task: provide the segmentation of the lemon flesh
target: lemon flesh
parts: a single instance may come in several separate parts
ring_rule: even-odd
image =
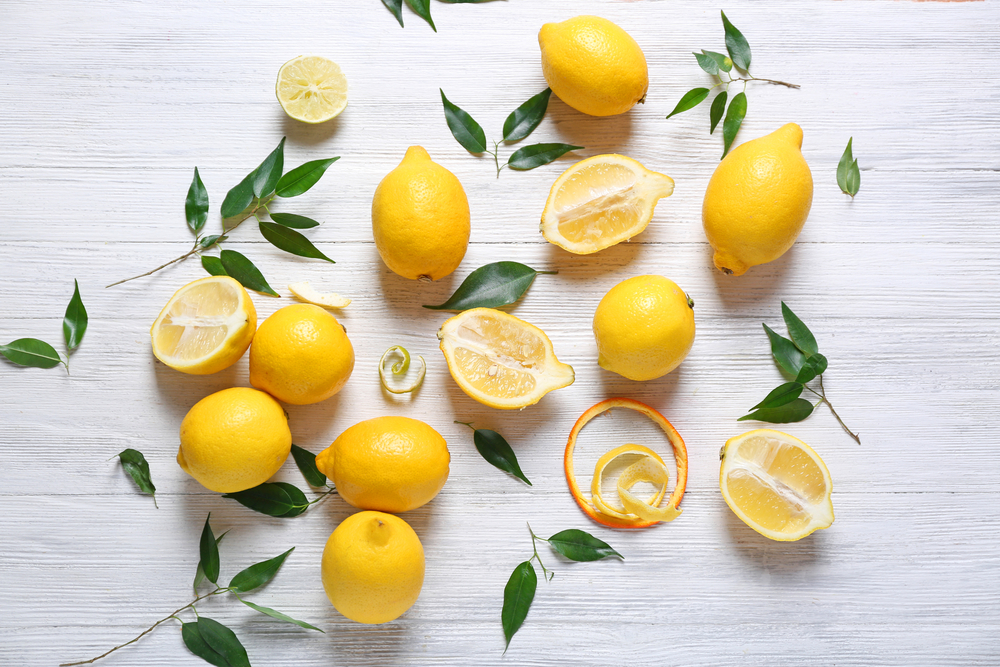
[[[211,276],[190,283],[178,290],[163,308],[150,330],[154,356],[168,366],[185,373],[200,375],[215,373],[233,364],[244,354],[256,331],[256,311],[246,290],[233,278],[225,276]]]
[[[835,521],[831,498],[832,482],[828,469],[817,453],[805,443],[785,433],[768,429],[758,429],[730,439],[723,448],[720,487],[727,504],[745,523],[759,533],[774,540],[791,541],[800,539],[817,530],[829,527]]]
[[[543,212],[540,229],[546,240],[576,254],[590,254],[627,240],[643,231],[649,223],[658,200],[673,193],[674,182],[669,176],[648,170],[635,160],[621,155],[607,154],[585,159],[566,170],[553,184]]]
[[[438,332],[440,347],[445,356],[451,375],[467,395],[486,405],[502,409],[516,409],[537,403],[547,392],[573,384],[574,372],[572,367],[557,360],[551,342],[542,330],[524,321],[501,311],[487,308],[476,308],[462,313],[446,321]]]
[[[312,124],[325,122],[339,115],[347,105],[347,81],[340,67],[331,60],[317,56],[299,56],[285,63],[279,71],[276,86],[276,95],[283,109],[290,118]]]

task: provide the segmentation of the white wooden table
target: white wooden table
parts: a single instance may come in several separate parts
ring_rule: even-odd
[[[699,218],[702,194],[721,153],[721,138],[708,136],[706,108],[663,120],[684,91],[707,82],[689,52],[724,47],[718,6],[695,1],[519,0],[473,5],[431,3],[438,34],[406,8],[403,30],[377,0],[218,3],[54,0],[46,3],[0,0],[0,193],[0,342],[33,335],[61,347],[61,317],[77,277],[92,322],[67,372],[0,366],[0,665],[22,667],[90,658],[131,637],[189,599],[202,523],[210,510],[215,531],[232,530],[222,546],[223,580],[252,562],[298,547],[272,584],[249,598],[324,627],[325,635],[272,621],[230,600],[212,599],[201,608],[239,633],[255,666],[549,664],[766,665],[996,665],[1000,659],[998,295],[1000,128],[996,2],[728,2],[723,8],[752,44],[755,74],[800,83],[800,91],[755,84],[739,142],[798,121],[816,184],[812,212],[797,245],[781,259],[733,280],[714,272]],[[317,452],[359,419],[394,413],[424,419],[444,434],[452,452],[451,478],[433,503],[405,515],[425,544],[428,574],[418,603],[399,621],[373,628],[348,622],[328,604],[319,581],[319,558],[328,534],[353,510],[336,496],[294,521],[266,518],[205,490],[175,464],[180,419],[197,399],[228,386],[247,385],[247,359],[212,377],[187,376],[153,362],[146,330],[174,289],[205,274],[195,259],[115,289],[103,285],[154,267],[190,247],[182,209],[193,166],[198,165],[214,206],[206,231],[218,230],[221,197],[287,134],[286,165],[342,155],[315,189],[281,208],[324,221],[308,234],[337,265],[286,256],[245,224],[228,244],[251,257],[286,298],[254,297],[261,318],[292,302],[283,286],[301,279],[355,299],[342,315],[358,356],[354,375],[340,395],[318,405],[288,408],[295,442]],[[546,120],[528,141],[562,141],[587,146],[577,157],[620,151],[674,177],[678,186],[640,237],[594,256],[576,257],[544,242],[536,227],[550,184],[573,158],[529,172],[494,175],[492,158],[471,156],[450,137],[441,109],[439,87],[497,137],[507,112],[544,87],[536,38],[540,24],[584,13],[603,15],[630,31],[646,52],[651,82],[647,103],[621,117],[585,118],[553,97]],[[864,441],[855,445],[825,409],[784,429],[814,445],[835,481],[833,527],[794,544],[767,541],[740,523],[718,492],[718,450],[726,439],[757,425],[734,421],[780,381],[759,323],[779,326],[783,299],[811,326],[831,364],[825,382],[831,400]],[[560,358],[576,367],[576,383],[521,412],[495,412],[467,398],[448,376],[434,334],[445,316],[419,307],[443,301],[473,268],[502,258],[560,272],[540,279],[512,312],[548,331]],[[612,531],[585,518],[566,490],[561,457],[570,426],[584,409],[609,396],[630,396],[659,408],[683,434],[692,459],[682,518],[644,531]],[[458,272],[432,285],[405,281],[382,266],[370,236],[370,202],[375,186],[415,143],[462,180],[472,206],[472,243]],[[681,369],[657,381],[637,384],[598,369],[590,322],[599,297],[624,277],[660,272],[696,299],[697,339]],[[542,536],[567,528],[587,529],[622,551],[625,562],[572,563],[542,552],[556,579],[540,584],[534,605],[506,655],[499,616],[505,579],[532,551],[526,521]],[[273,95],[273,79],[284,60],[311,51],[337,60],[350,80],[350,105],[338,120],[313,128],[286,119]],[[430,366],[425,386],[410,400],[383,395],[374,373],[380,353],[394,343],[426,356]],[[108,666],[206,665],[183,646],[175,623],[98,663]],[[455,418],[496,429],[510,439],[533,488],[486,465]],[[111,458],[128,446],[146,453],[158,491],[158,510]],[[838,192],[834,169],[850,135],[863,172],[856,201]],[[630,435],[632,423],[622,416],[598,422],[591,450],[655,434]],[[290,459],[276,478],[306,486]]]

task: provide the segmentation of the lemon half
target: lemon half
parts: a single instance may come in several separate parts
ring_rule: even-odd
[[[311,124],[322,123],[338,116],[347,107],[347,81],[339,65],[328,59],[318,56],[299,56],[285,63],[279,71],[276,86],[276,94],[280,104],[287,115],[296,120]]]

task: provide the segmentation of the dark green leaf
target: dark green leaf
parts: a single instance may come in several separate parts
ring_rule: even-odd
[[[202,637],[208,645],[227,660],[231,667],[251,667],[246,650],[240,642],[233,631],[215,620],[202,616],[197,621],[198,629]]]
[[[773,408],[762,408],[740,418],[737,421],[754,420],[772,423],[791,423],[801,421],[810,415],[814,406],[807,400],[798,398],[786,404]]]
[[[263,220],[258,223],[262,235],[277,248],[298,256],[320,259],[333,263],[335,262],[320,251],[304,236],[300,233],[282,225]]]
[[[710,130],[710,134],[713,134],[719,122],[722,118],[725,108],[728,95],[727,91],[721,91],[713,100],[710,111],[710,119],[711,125]]]
[[[485,460],[495,467],[520,479],[530,486],[531,483],[520,469],[515,453],[505,439],[497,432],[485,429],[476,429],[474,433],[474,443],[477,450]]]
[[[733,61],[725,55],[717,52],[702,50],[703,55],[714,61],[719,70],[730,72],[733,66]]]
[[[128,473],[138,486],[142,492],[147,493],[154,496],[154,504],[155,502],[155,487],[151,480],[149,465],[143,454],[137,450],[129,448],[122,451],[119,455],[120,460],[124,469]]]
[[[402,0],[382,0],[383,4],[393,13],[402,28],[404,25],[402,15]]]
[[[316,455],[297,445],[292,444],[291,449],[291,453],[296,464],[300,471],[311,486],[318,487],[324,487],[327,483],[327,479],[325,475],[319,471],[315,463]]]
[[[529,99],[512,112],[505,121],[503,128],[504,140],[510,142],[520,141],[530,135],[542,121],[552,92],[550,88],[546,88],[545,90]]]
[[[231,667],[230,663],[220,654],[210,647],[202,636],[198,627],[198,623],[182,623],[182,638],[186,647],[194,654],[209,663],[218,667]]]
[[[283,149],[285,142],[285,137],[283,137],[274,151],[269,154],[253,173],[252,187],[254,196],[259,198],[272,192],[281,176],[284,167],[283,158]]]
[[[848,171],[846,182],[847,187],[846,192],[853,197],[856,195],[859,190],[860,184],[860,171],[857,159],[855,159]]]
[[[436,28],[430,14],[430,4],[429,0],[406,0],[406,2],[415,13],[429,23],[433,30],[436,32]]]
[[[817,353],[808,357],[796,377],[796,381],[802,383],[806,383],[812,380],[817,376],[822,374],[827,369],[828,361],[824,355]]]
[[[450,102],[444,93],[443,89],[439,89],[441,96],[447,124],[455,139],[467,150],[472,153],[481,153],[486,151],[486,137],[482,128],[467,112]]]
[[[745,116],[747,109],[747,99],[745,93],[741,92],[734,97],[730,103],[723,126],[723,136],[725,144],[723,158],[727,155]]]
[[[224,494],[223,497],[233,499],[250,509],[272,517],[281,517],[294,509],[293,504],[286,491],[275,483],[264,483],[256,487],[238,492]]]
[[[202,255],[201,258],[202,267],[211,275],[216,276],[221,276],[228,275],[220,259],[214,256]]]
[[[818,353],[818,345],[814,336],[808,328],[791,310],[782,300],[781,305],[782,313],[790,338],[797,348],[807,356]]]
[[[501,618],[507,646],[524,621],[534,597],[537,585],[537,577],[534,569],[530,561],[526,561],[519,564],[514,570],[505,587]]]
[[[568,529],[551,536],[548,540],[549,544],[560,553],[571,560],[581,562],[587,562],[615,556],[624,560],[623,556],[603,541],[582,530],[574,529]]]
[[[710,90],[707,88],[696,88],[687,92],[668,115],[667,118],[695,107],[708,97]]]
[[[254,199],[253,186],[254,172],[251,172],[238,184],[228,192],[222,204],[220,212],[223,218],[230,218],[239,214],[247,208]]]
[[[252,565],[235,575],[228,587],[238,593],[246,593],[256,589],[272,580],[285,560],[295,548],[293,547],[276,557]]]
[[[324,633],[326,632],[315,626],[305,622],[297,620],[287,615],[270,608],[255,604],[246,600],[238,598],[245,605],[261,613],[276,619],[284,621],[298,626],[307,629],[315,630]]]
[[[503,261],[485,265],[474,270],[446,302],[437,306],[425,305],[427,309],[460,311],[480,307],[495,308],[514,303],[525,293],[539,273],[553,273],[551,272],[540,272],[519,262]]]
[[[221,243],[229,237],[225,235],[209,235],[204,237],[199,240],[199,246],[204,249],[210,248],[212,246],[218,243]]]
[[[281,296],[271,288],[261,273],[253,263],[243,255],[233,250],[223,249],[220,254],[220,261],[225,270],[226,274],[234,278],[246,288],[277,297]]]
[[[559,143],[542,143],[522,147],[514,152],[508,159],[507,167],[517,170],[529,170],[550,163],[570,151],[583,149],[585,147]]]
[[[64,314],[63,327],[64,339],[68,350],[74,350],[80,345],[88,326],[88,315],[81,298],[78,283],[74,279],[75,290]]]
[[[712,75],[719,75],[719,64],[712,58],[702,53],[692,52],[701,68],[706,72]]]
[[[725,30],[725,39],[727,51],[735,66],[744,71],[748,71],[751,63],[751,52],[747,41],[740,31],[729,21],[724,12],[720,12]]]
[[[203,527],[203,529],[200,540],[200,564],[205,577],[211,582],[217,584],[220,570],[220,559],[218,545],[210,525],[210,512]]]
[[[323,175],[330,165],[340,159],[339,157],[310,161],[293,169],[281,177],[276,186],[275,192],[278,197],[288,198],[298,196],[309,190]]]
[[[191,230],[197,234],[203,227],[207,220],[209,207],[209,200],[208,193],[200,177],[197,167],[195,166],[193,180],[188,191],[185,203],[185,211],[187,223]]]
[[[30,338],[21,338],[13,341],[6,345],[0,345],[0,354],[13,363],[24,366],[42,368],[51,368],[63,362],[53,347],[41,340]]]
[[[799,351],[791,341],[776,333],[765,324],[762,324],[769,338],[773,356],[781,369],[789,375],[794,377],[800,371],[805,360],[805,356]]]
[[[851,137],[839,162],[837,170],[837,181],[840,188],[843,192],[849,194],[847,179],[851,166],[854,161],[852,150],[853,137]]]
[[[309,502],[304,493],[297,487],[289,483],[283,482],[274,482],[272,483],[284,490],[292,504],[292,506],[286,513],[282,515],[282,518],[289,518],[301,515],[309,508]]]
[[[762,408],[774,408],[788,403],[794,400],[800,396],[803,390],[803,386],[801,382],[796,381],[785,383],[773,390],[760,402],[750,409],[755,410]]]
[[[205,580],[205,575],[200,558],[196,569],[196,573],[193,585],[196,595],[198,588]],[[225,536],[230,531],[226,531],[221,535],[216,538],[216,545],[219,545]]]
[[[278,223],[286,227],[301,229],[311,228],[319,225],[320,223],[310,218],[299,215],[287,213],[271,213],[270,216],[274,222]]]

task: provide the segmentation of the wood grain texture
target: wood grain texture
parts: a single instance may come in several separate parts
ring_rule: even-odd
[[[996,665],[1000,636],[999,353],[1000,80],[988,75],[997,59],[997,3],[791,2],[769,5],[735,0],[724,9],[751,42],[754,74],[800,83],[800,91],[753,83],[740,142],[796,121],[817,188],[809,221],[792,252],[735,280],[715,273],[699,221],[702,195],[721,152],[721,137],[708,135],[707,108],[663,119],[684,92],[707,82],[689,52],[724,47],[718,9],[693,0],[431,3],[438,34],[406,8],[404,30],[376,0],[194,2],[0,0],[5,39],[0,50],[0,193],[0,342],[33,335],[62,348],[60,319],[78,278],[91,326],[66,371],[22,369],[0,361],[0,666],[33,667],[96,656],[189,600],[201,526],[209,510],[217,532],[233,529],[222,545],[223,580],[247,565],[297,546],[275,581],[249,598],[325,628],[325,636],[268,620],[233,601],[209,600],[202,612],[234,627],[257,665],[738,665],[939,666]],[[405,515],[426,546],[427,576],[419,602],[398,622],[372,627],[350,623],[329,606],[319,582],[319,558],[328,535],[352,510],[336,495],[294,520],[270,519],[205,490],[175,465],[179,422],[190,406],[208,393],[247,382],[247,359],[212,377],[182,376],[153,360],[147,327],[176,288],[204,274],[196,259],[113,289],[103,286],[174,258],[191,247],[182,202],[197,165],[214,207],[205,232],[217,234],[223,196],[286,135],[286,165],[341,155],[313,191],[276,207],[324,222],[306,233],[337,265],[291,257],[268,245],[247,222],[228,245],[253,258],[283,298],[253,297],[261,318],[292,302],[285,285],[302,279],[355,300],[340,315],[356,348],[356,372],[341,394],[316,406],[288,406],[294,442],[318,452],[353,422],[387,413],[425,419],[447,438],[452,456],[450,481],[433,503]],[[831,364],[824,383],[839,412],[863,438],[859,448],[822,406],[804,423],[783,427],[816,447],[832,471],[836,523],[798,543],[772,543],[749,530],[727,509],[718,492],[718,449],[727,438],[757,425],[734,421],[779,382],[760,322],[780,328],[783,299],[811,326]],[[545,120],[528,141],[567,141],[587,148],[532,172],[495,175],[491,158],[468,155],[447,133],[437,88],[473,115],[496,140],[508,111],[546,86],[538,65],[537,28],[582,12],[605,16],[628,30],[645,50],[652,80],[647,103],[614,119],[585,118],[554,97]],[[447,374],[434,334],[446,316],[420,307],[442,302],[473,268],[500,258],[549,270],[510,311],[544,329],[578,380],[521,412],[492,411],[464,396]],[[561,456],[570,427],[584,408],[622,394],[662,410],[684,436],[691,456],[688,489],[678,521],[639,532],[605,529],[587,520],[566,491]],[[457,273],[433,284],[405,281],[384,268],[371,241],[372,191],[412,143],[459,176],[470,198],[473,225],[470,249]],[[660,202],[650,227],[630,242],[584,258],[545,244],[536,228],[552,180],[576,159],[605,152],[622,152],[677,180],[675,195]],[[600,370],[589,322],[602,295],[620,280],[644,273],[663,273],[695,297],[698,334],[692,353],[677,372],[640,384]],[[542,550],[557,578],[539,585],[536,601],[505,657],[499,617],[503,586],[513,567],[532,554],[526,521],[541,535],[582,527],[623,552],[624,562],[573,563]],[[350,79],[350,106],[336,121],[313,127],[287,120],[274,98],[272,83],[281,62],[310,51],[336,59]],[[374,369],[383,350],[395,343],[427,357],[430,371],[417,395],[395,399],[379,390]],[[169,625],[99,663],[111,667],[200,665]],[[607,445],[639,440],[661,448],[661,434],[618,410],[588,425],[580,444],[582,473]],[[503,432],[535,486],[528,487],[486,465],[455,418]],[[127,446],[143,451],[150,463],[160,508],[139,493],[114,456]],[[861,191],[853,202],[836,188],[836,162],[851,136],[862,171]],[[275,477],[306,487],[291,461]]]

